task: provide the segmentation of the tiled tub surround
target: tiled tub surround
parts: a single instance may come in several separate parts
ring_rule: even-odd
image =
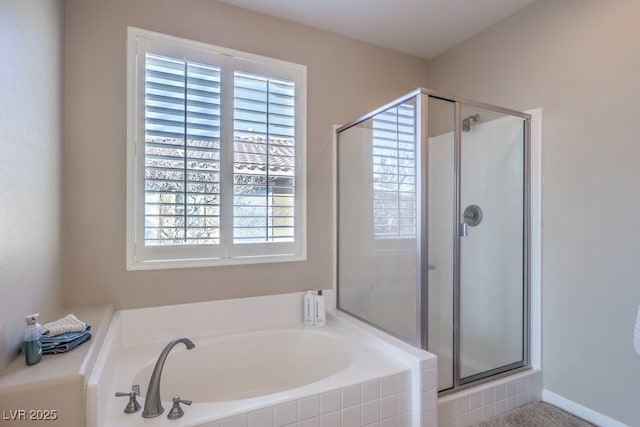
[[[383,426],[436,427],[436,357],[392,338],[342,313],[328,312],[326,328],[302,326],[302,294],[281,295],[121,311],[114,316],[87,387],[87,427],[151,425],[237,427],[325,426],[338,427]],[[250,386],[250,379],[242,377],[244,372],[236,362],[237,383],[246,384],[227,394],[220,374],[237,359],[255,358],[247,361],[247,365],[265,362],[277,369],[276,357],[269,345],[275,348],[288,341],[291,351],[300,354],[311,370],[325,361],[331,367],[323,372],[301,374],[309,384],[291,382],[282,389],[261,383],[262,393],[244,393]],[[115,391],[128,391],[137,378],[144,397],[149,379],[142,371],[150,369],[164,346],[175,336],[185,336],[193,340],[197,347],[187,352],[180,344],[168,356],[162,378],[165,388],[183,373],[197,379],[182,384],[179,390],[161,391],[165,413],[154,419],[143,419],[140,412],[130,415],[122,414],[127,398],[114,398]],[[174,393],[195,402],[184,408],[186,416],[173,422],[166,418]],[[314,357],[295,344],[302,336],[306,346],[318,346]],[[211,352],[220,346],[238,355]],[[328,308],[333,309],[332,292],[328,292]],[[281,369],[294,365],[295,359],[290,359]],[[312,343],[314,337],[323,337],[316,344]],[[209,394],[208,385],[218,390]],[[278,374],[265,377],[278,378]]]
[[[438,427],[464,427],[474,425],[491,417],[527,404],[541,400],[542,390],[542,375],[540,370],[529,370],[473,387],[438,399]]]
[[[410,387],[411,377],[409,371],[363,383],[302,398],[222,419],[201,424],[207,427],[261,427],[265,426],[282,427],[296,426],[301,427],[375,426],[411,427],[411,404]]]

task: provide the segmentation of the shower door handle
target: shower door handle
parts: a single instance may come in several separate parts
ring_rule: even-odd
[[[467,237],[468,235],[468,225],[465,223],[460,223],[459,226],[459,235],[462,237]]]

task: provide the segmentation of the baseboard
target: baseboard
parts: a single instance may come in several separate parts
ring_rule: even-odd
[[[629,426],[579,404],[543,388],[542,395],[542,400],[546,402],[554,405],[599,426],[616,427],[629,427]]]

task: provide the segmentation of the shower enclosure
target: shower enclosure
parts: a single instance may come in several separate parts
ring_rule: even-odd
[[[438,391],[451,391],[483,379],[528,366],[529,295],[529,150],[530,116],[519,112],[419,89],[337,130],[338,308],[438,356]]]

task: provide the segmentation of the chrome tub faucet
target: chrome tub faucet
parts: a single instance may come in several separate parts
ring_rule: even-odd
[[[160,385],[162,372],[167,356],[176,344],[183,343],[188,350],[192,349],[196,346],[192,341],[184,337],[178,337],[173,339],[165,346],[158,359],[153,370],[147,391],[142,416],[145,418],[151,418],[156,417],[162,414],[164,410],[161,400],[160,393]]]

